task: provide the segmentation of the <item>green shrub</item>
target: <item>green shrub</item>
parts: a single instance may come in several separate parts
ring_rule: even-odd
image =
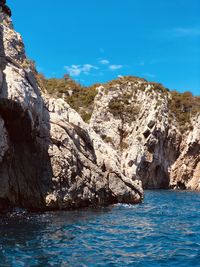
[[[171,101],[169,101],[169,107],[172,118],[174,115],[182,133],[191,127],[191,118],[199,112],[200,112],[200,97],[194,97],[191,92],[188,92],[180,93],[176,91],[171,91]]]
[[[85,87],[81,85],[75,81],[68,75],[64,75],[64,77],[62,78],[52,78],[48,79],[44,77],[44,75],[38,73],[36,76],[37,78],[38,83],[42,90],[42,91],[46,92],[55,97],[63,97],[65,101],[81,115],[84,121],[88,122],[90,119],[92,113],[93,107],[94,99],[97,93],[96,89],[98,85],[96,84],[89,87]]]
[[[113,98],[109,103],[109,109],[110,111],[113,115],[115,117],[122,120],[123,123],[135,121],[137,116],[139,112],[139,107],[134,104],[133,101],[129,101],[132,96],[131,94],[124,94],[117,97],[118,98]]]
[[[112,143],[113,141],[112,137],[105,135],[101,135],[101,137],[104,141],[108,143]]]
[[[83,110],[84,111],[80,111],[80,115],[85,122],[88,123],[89,122],[92,115],[92,113],[91,112],[87,112]]]
[[[73,108],[78,112],[87,123],[89,121],[93,111],[94,99],[97,93],[96,87],[101,84],[96,84],[89,87],[85,87],[75,81],[68,75],[66,75],[62,78],[51,78],[49,79],[45,78],[43,74],[39,73],[35,70],[35,62],[27,59],[22,63],[22,67],[26,68],[29,67],[32,69],[36,76],[37,81],[42,91],[46,92],[55,97],[62,97]],[[168,95],[168,89],[164,88],[161,84],[153,82],[149,83],[144,79],[132,76],[125,76],[125,77],[114,80],[104,84],[105,89],[109,92],[109,90],[113,90],[117,84],[122,86],[130,82],[138,83],[139,81],[143,82],[139,86],[134,88],[134,93],[125,93],[111,100],[109,104],[109,109],[113,116],[122,120],[122,123],[128,123],[135,120],[139,113],[140,107],[134,104],[134,101],[128,101],[134,96],[136,97],[138,90],[144,91],[149,84],[154,86],[147,92],[156,92],[161,93],[161,96]],[[171,90],[171,100],[169,101],[170,119],[171,122],[174,116],[182,132],[188,129],[191,125],[190,121],[192,116],[200,112],[200,97],[194,97],[190,92],[180,93]],[[161,100],[158,99],[157,107],[161,104]]]
[[[153,90],[158,92],[163,93],[165,94],[169,92],[169,89],[165,88],[162,84],[154,82],[151,82],[148,84],[153,85]]]
[[[115,86],[118,85],[123,85],[129,83],[127,82],[136,83],[139,81],[144,82],[142,83],[147,82],[145,79],[134,76],[123,76],[123,77],[116,79],[110,81],[104,84],[104,87],[108,90],[114,90]]]

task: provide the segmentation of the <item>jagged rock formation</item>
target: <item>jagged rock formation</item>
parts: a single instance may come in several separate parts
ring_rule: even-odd
[[[0,0],[0,12],[2,12],[6,14],[11,17],[12,14],[10,9],[6,4],[6,0]]]
[[[170,186],[172,187],[185,189],[196,190],[200,190],[200,114],[199,114],[193,118],[192,123],[192,130],[185,134],[180,146],[180,154],[178,158],[174,164],[173,164],[171,173]]]
[[[65,209],[108,204],[120,202],[125,203],[137,203],[142,201],[143,197],[142,183],[144,188],[170,188],[200,190],[200,98],[193,98],[190,93],[183,94],[183,104],[179,95],[171,93],[158,83],[149,83],[143,79],[135,77],[123,77],[100,86],[90,88],[88,101],[86,87],[84,93],[84,97],[79,99],[78,104],[83,99],[89,105],[86,110],[87,119],[92,115],[89,124],[85,123],[77,112],[70,107],[63,99],[51,96],[45,88],[41,91],[39,84],[43,86],[32,63],[26,57],[23,42],[20,35],[14,31],[10,15],[5,9],[0,9],[0,16],[0,211],[5,208],[16,206],[24,207],[30,209]],[[71,87],[69,92],[64,93],[66,99],[75,101]],[[0,1],[0,7],[4,6],[6,1]],[[78,109],[84,114],[84,106]],[[80,85],[76,93],[81,91]],[[188,97],[191,101],[187,106]],[[77,85],[70,80],[71,84]]]
[[[105,205],[118,202],[131,203],[142,202],[143,193],[140,182],[131,180],[123,175],[120,170],[120,162],[116,151],[102,140],[89,125],[83,122],[80,116],[62,99],[54,99],[42,94],[35,76],[35,70],[26,57],[23,43],[19,34],[14,31],[11,20],[7,13],[3,11],[0,16],[0,132],[0,209],[16,206],[32,209],[65,209],[83,207],[91,205]]]
[[[117,151],[121,161],[121,170],[124,175],[132,179],[141,179],[144,188],[178,188],[199,189],[200,174],[199,169],[200,165],[200,137],[199,132],[200,116],[196,116],[188,130],[186,127],[184,135],[181,132],[175,114],[171,111],[172,95],[166,89],[159,84],[153,83],[149,83],[143,79],[135,77],[124,77],[101,86],[97,88],[98,92],[94,104],[94,109],[90,123],[94,130],[108,143]]]

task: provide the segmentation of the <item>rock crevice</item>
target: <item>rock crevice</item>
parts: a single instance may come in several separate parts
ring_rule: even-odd
[[[23,42],[20,35],[14,31],[9,11],[5,7],[5,1],[0,1],[0,19],[1,23],[0,28],[0,128],[1,132],[0,137],[0,211],[7,208],[20,207],[35,210],[70,209],[89,206],[106,205],[120,202],[137,203],[142,201],[143,193],[142,188],[135,184],[126,177],[126,182],[120,170],[120,165],[115,151],[100,138],[88,124],[84,123],[80,116],[62,99],[54,99],[42,94],[35,76],[36,71],[29,63],[26,57]]]

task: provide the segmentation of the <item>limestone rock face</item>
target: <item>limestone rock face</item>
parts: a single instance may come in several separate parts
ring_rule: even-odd
[[[140,181],[133,181],[121,173],[120,162],[117,152],[100,138],[90,126],[83,122],[81,118],[64,100],[51,98],[47,95],[42,95],[35,76],[35,70],[26,57],[23,42],[20,35],[14,31],[10,18],[5,12],[0,14],[0,131],[0,210],[15,206],[38,210],[55,209],[64,209],[84,207],[91,205],[104,205],[121,202],[126,203],[140,203],[143,197],[143,192]]]
[[[181,144],[180,149],[180,155],[172,167],[171,179],[170,183],[172,187],[185,189],[196,190],[200,190],[200,114],[198,114],[192,121],[192,127],[193,129],[186,135],[184,137]]]
[[[147,82],[143,79],[131,77],[124,77],[97,88],[98,93],[95,99],[93,115],[90,121],[91,126],[110,146],[116,150],[121,163],[121,170],[123,174],[133,180],[141,180],[144,188],[179,188],[180,180],[186,188],[198,189],[192,184],[196,184],[200,181],[199,172],[199,157],[200,153],[199,140],[199,127],[198,116],[193,122],[193,130],[182,135],[180,132],[175,119],[170,113],[169,107],[171,99],[170,94],[161,85]]]
[[[53,98],[46,93],[41,92],[36,76],[36,71],[32,63],[26,58],[24,46],[21,36],[15,32],[9,14],[0,9],[0,211],[7,208],[16,206],[35,210],[66,209],[117,203],[140,203],[143,198],[143,188],[171,188],[200,190],[200,113],[191,118],[191,126],[182,134],[175,118],[170,112],[171,94],[159,84],[149,83],[143,79],[132,77],[123,77],[97,88],[98,92],[94,102],[94,110],[89,124],[85,123],[77,112],[70,107],[63,99]]]

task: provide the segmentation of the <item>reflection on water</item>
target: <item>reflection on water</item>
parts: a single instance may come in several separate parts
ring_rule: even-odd
[[[147,191],[145,200],[143,204],[131,206],[127,205],[116,205],[106,208],[93,209],[65,212],[50,212],[42,214],[28,214],[20,212],[5,217],[0,217],[0,266],[71,266],[75,267],[88,266],[172,266],[199,266],[200,254],[200,194],[192,192],[154,191]]]

